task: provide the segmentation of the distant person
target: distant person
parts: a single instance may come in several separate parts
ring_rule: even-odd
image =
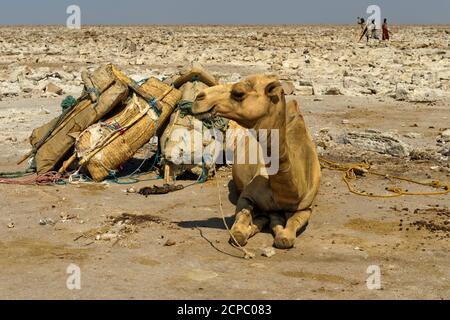
[[[367,35],[366,33],[367,42],[369,42],[369,38],[375,39],[379,40],[379,39],[375,22],[374,18],[368,25]]]
[[[360,25],[362,32],[360,36],[359,41],[366,35],[367,37],[368,33],[368,25],[365,23],[365,19],[363,18],[359,18],[358,16],[358,24]]]
[[[388,40],[389,42],[390,38],[390,33],[388,29],[387,19],[385,17],[384,22],[382,26],[382,39],[383,41]]]
[[[362,30],[366,27],[365,23],[365,19],[363,18],[358,17],[357,19],[358,23],[359,27],[360,26]]]

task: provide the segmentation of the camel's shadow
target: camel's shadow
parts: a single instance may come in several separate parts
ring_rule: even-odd
[[[200,220],[182,221],[177,223],[179,227],[186,228],[193,228],[198,227],[202,228],[221,229],[226,229],[226,228],[221,217],[214,217],[213,218],[209,218],[205,220]],[[229,190],[228,198],[230,202],[235,206],[239,197],[239,194],[235,185],[231,179],[228,184],[228,192]],[[230,229],[235,220],[234,215],[230,217],[225,217],[225,221]]]
[[[199,220],[181,221],[177,223],[178,226],[184,228],[195,228],[197,227],[201,228],[220,229],[226,229],[226,227],[225,227],[222,219],[217,217],[212,217],[214,218],[209,218],[205,220]],[[228,226],[230,229],[234,221],[234,217],[226,217],[225,219]]]
[[[178,226],[184,228],[197,228],[195,227],[204,228],[218,229],[227,230],[221,217],[212,217],[214,218],[209,218],[205,220],[199,220],[181,221],[177,223]],[[239,193],[232,179],[228,184],[228,192],[229,190],[228,198],[230,202],[234,205],[236,205],[239,198]],[[227,225],[230,229],[235,220],[234,216],[230,217],[224,217]],[[301,235],[307,228],[308,224],[307,224],[297,232],[297,236]],[[272,233],[268,225],[260,233]]]

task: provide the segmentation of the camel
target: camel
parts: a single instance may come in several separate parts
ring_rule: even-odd
[[[312,140],[296,101],[292,101],[286,104],[285,96],[280,82],[276,76],[266,75],[256,75],[234,84],[220,85],[208,88],[198,94],[192,110],[198,118],[220,116],[234,121],[241,126],[248,129],[277,129],[279,136],[279,168],[276,173],[270,175],[262,169],[268,164],[233,164],[232,171],[233,180],[240,194],[236,207],[235,221],[231,229],[231,240],[244,247],[249,239],[269,224],[274,234],[274,246],[281,249],[288,249],[293,247],[298,234],[308,223],[312,210],[312,204],[318,191],[320,180],[320,166],[315,145]],[[271,139],[267,138],[269,146]]]

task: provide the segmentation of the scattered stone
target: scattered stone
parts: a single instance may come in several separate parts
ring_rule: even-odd
[[[416,148],[412,150],[411,149],[409,156],[411,160],[433,160],[438,159],[436,152],[431,150],[425,149]]]
[[[408,99],[408,101],[412,102],[425,103],[429,103],[438,101],[440,98],[440,96],[436,90],[422,90],[416,89],[411,95]]]
[[[443,133],[442,131],[440,135],[442,139],[446,142],[450,142],[450,129],[447,129],[443,131]]]
[[[421,134],[419,133],[409,132],[411,133],[407,133],[403,135],[404,137],[412,139],[416,139],[421,137]]]
[[[327,95],[342,95],[342,93],[340,89],[336,87],[331,87],[326,89],[324,94]]]
[[[442,156],[450,156],[450,129],[445,129],[447,130],[442,131],[438,137],[436,139],[438,148],[439,147],[440,147],[438,151]]]
[[[405,101],[408,99],[409,95],[409,91],[404,87],[397,87],[394,96],[395,100],[400,101]]]
[[[50,114],[50,111],[43,107],[41,107],[38,113],[39,115]]]
[[[44,219],[40,219],[39,222],[40,225],[55,225],[55,221],[54,223],[53,219],[49,218],[42,218]]]
[[[114,240],[119,238],[119,235],[114,233],[106,233],[102,234],[96,235],[95,239],[98,241],[109,241]]]
[[[176,243],[177,242],[171,239],[167,239],[167,240],[164,244],[164,246],[174,246]]]
[[[294,94],[295,88],[294,84],[290,81],[281,81],[282,87],[286,95],[290,95]]]
[[[405,157],[409,155],[410,147],[405,143],[400,140],[392,134],[385,133],[371,132],[367,130],[366,132],[349,132],[343,136],[343,142],[365,150],[376,152],[383,154],[388,154],[392,156],[401,157]]]
[[[314,95],[314,88],[310,86],[298,86],[294,89],[296,89],[296,94],[300,96],[310,96]],[[316,100],[314,101],[318,101],[320,100]],[[322,101],[321,99],[320,101]]]
[[[62,95],[63,94],[63,90],[61,88],[54,84],[50,82],[46,87],[45,90],[46,92],[51,93],[58,95]]]
[[[136,193],[137,192],[135,188],[133,187],[129,187],[131,188],[126,189],[126,193]]]
[[[261,254],[262,256],[270,258],[271,257],[275,255],[276,253],[275,249],[272,247],[267,247],[262,249],[262,254]]]
[[[15,226],[14,222],[11,222],[7,224],[7,228],[11,229],[15,227]]]
[[[61,222],[65,222],[76,218],[78,217],[74,214],[67,213],[65,212],[61,212],[60,214]]]

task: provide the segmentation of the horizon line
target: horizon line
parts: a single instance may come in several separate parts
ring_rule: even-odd
[[[359,25],[356,23],[167,23],[163,23],[159,24],[155,23],[130,23],[126,24],[116,23],[108,24],[100,23],[98,24],[82,24],[81,29],[84,27],[115,27],[138,26],[355,26]],[[3,24],[0,23],[0,27],[65,27],[67,26],[64,24]],[[388,25],[394,26],[398,25],[399,26],[450,26],[450,23],[391,23]]]

